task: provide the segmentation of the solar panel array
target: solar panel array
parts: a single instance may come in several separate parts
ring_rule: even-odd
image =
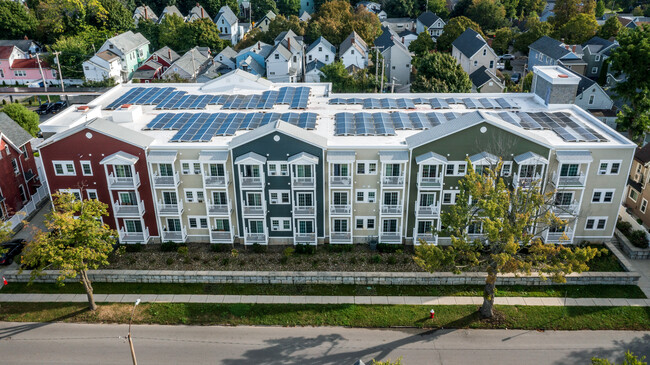
[[[383,113],[371,113],[362,112],[358,113],[337,113],[335,116],[335,135],[339,136],[354,135],[395,135],[397,130],[410,130],[427,129],[448,122],[457,118],[463,114],[459,113],[450,112],[446,113],[429,113],[417,112],[407,113],[403,112]]]
[[[108,105],[105,109],[114,110],[125,104],[150,105],[156,105],[155,110],[170,110],[205,109],[207,105],[222,105],[222,109],[271,109],[276,105],[289,105],[289,109],[307,109],[310,93],[310,87],[283,87],[277,90],[266,91],[261,94],[249,95],[212,94],[198,95],[188,94],[184,91],[178,91],[172,87],[134,87]]]
[[[547,112],[500,112],[499,115],[505,121],[519,127],[530,130],[551,130],[566,142],[605,142],[609,140],[588,126],[579,124],[571,118],[571,115],[565,112],[557,112],[553,113]]]
[[[462,104],[469,109],[518,109],[519,107],[513,102],[504,98],[425,98],[420,97],[416,98],[332,98],[328,103],[336,105],[361,105],[365,109],[415,109],[417,105],[424,105],[428,104],[434,109],[446,109],[450,108],[450,104]]]
[[[179,131],[169,141],[174,142],[208,142],[215,136],[232,136],[239,130],[251,130],[276,121],[281,120],[305,129],[312,130],[316,128],[317,113],[304,113],[291,112],[287,113],[160,113],[144,129],[149,130],[175,130]]]

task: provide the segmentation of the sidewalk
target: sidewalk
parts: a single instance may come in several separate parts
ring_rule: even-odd
[[[647,297],[650,298],[650,260],[629,260],[632,265],[635,269],[641,276],[637,284]]]
[[[260,304],[337,304],[396,305],[480,305],[483,301],[482,297],[449,296],[441,297],[393,296],[300,296],[250,295],[179,295],[167,294],[163,295],[107,294],[95,294],[95,302],[126,303],[133,303],[139,298],[143,302],[172,303],[237,303]],[[629,306],[650,307],[650,299],[587,298],[520,297],[496,297],[494,303],[498,305],[557,306]],[[87,298],[85,294],[0,294],[0,302],[86,302]]]

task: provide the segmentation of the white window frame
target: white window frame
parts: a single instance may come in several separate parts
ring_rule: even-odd
[[[87,160],[84,160],[80,161],[82,175],[85,176],[93,176],[93,171],[91,161]],[[87,175],[84,169],[85,165],[86,166],[90,169],[90,173],[88,174]]]
[[[600,160],[598,164],[598,169],[597,174],[600,175],[617,175],[621,172],[622,164],[622,160]],[[618,163],[618,170],[615,174],[611,172],[612,169],[612,165],[616,163]],[[607,164],[606,169],[602,171],[601,166],[603,164]]]
[[[379,169],[377,160],[357,160],[356,163],[355,169],[355,173],[358,175],[377,175],[377,173]],[[374,164],[375,166],[374,172],[370,172],[370,164]],[[359,173],[359,166],[363,164],[363,173]]]
[[[270,218],[271,226],[271,231],[277,232],[280,231],[292,231],[292,223],[291,225],[292,218],[290,217],[272,217]],[[284,224],[288,222],[289,224],[289,228],[286,228]],[[278,222],[277,228],[274,224],[274,220]]]
[[[209,227],[209,222],[208,217],[204,216],[188,216],[188,227],[191,229],[208,229]],[[196,226],[192,228],[192,221],[193,219]],[[205,226],[202,225],[204,219],[205,221]]]
[[[20,168],[18,162],[19,161],[15,158],[12,158],[11,164],[15,175],[19,175],[20,173]]]
[[[597,54],[596,56],[595,54],[595,61],[598,62],[600,61],[601,56]]]
[[[270,204],[279,205],[287,205],[291,204],[291,191],[288,189],[275,189],[273,190],[269,190],[269,202]],[[282,195],[283,194],[288,194],[289,198],[287,202],[283,202]],[[277,194],[277,198],[273,198],[273,194]]]
[[[642,201],[640,207],[640,211],[643,213],[645,213],[647,208],[648,202],[645,198],[642,198]]]
[[[377,189],[356,189],[355,194],[355,203],[376,203],[377,201]],[[359,192],[363,194],[363,198],[362,200],[358,200],[358,196]],[[375,197],[371,199],[369,193],[373,193]]]
[[[181,171],[183,175],[201,175],[202,173],[202,167],[200,162],[195,160],[181,160]],[[184,168],[183,164],[188,164],[188,169]]]
[[[76,198],[82,199],[81,190],[79,189],[59,189],[58,192],[61,193],[66,193],[73,194],[75,197]]]
[[[353,229],[356,230],[373,230],[377,228],[377,218],[374,216],[356,216],[354,219],[354,225]],[[360,219],[363,223],[363,228],[359,228],[358,229],[357,224]],[[368,228],[368,223],[369,219],[373,221],[373,226],[372,228]]]
[[[267,164],[267,172],[268,176],[289,176],[289,172],[288,163],[285,161],[268,161]],[[286,165],[286,171],[284,174],[282,171],[282,165]],[[276,172],[271,172],[272,168]]]
[[[460,192],[460,190],[443,190],[442,195],[441,205],[454,205],[456,202],[457,196]],[[449,203],[445,203],[444,200],[445,193],[446,194],[451,194],[451,200]]]
[[[638,198],[640,194],[639,192],[631,188],[628,194],[628,196],[633,202],[637,202]],[[632,194],[633,192],[637,194],[636,197],[636,199],[632,197]]]
[[[88,200],[98,200],[97,190],[95,189],[86,189]],[[90,195],[93,194],[94,194],[95,197],[94,198]]]
[[[203,189],[184,189],[183,196],[185,202],[190,203],[203,203],[205,200],[205,195]],[[191,197],[188,197],[188,193],[190,193]],[[202,198],[199,197],[199,195],[202,195]]]
[[[52,161],[54,169],[55,176],[76,176],[76,168],[74,164],[74,161],[68,160],[55,160],[57,161]],[[56,166],[57,164],[61,165],[62,169],[63,169],[63,173],[59,174],[57,171]],[[68,171],[67,167],[69,166],[67,165],[72,165],[72,172]]]
[[[501,176],[508,177],[512,175],[512,165],[513,165],[512,161],[504,161],[502,165],[502,167],[500,173]],[[504,172],[504,168],[507,166],[508,167],[507,172],[507,173]]]
[[[591,72],[595,74],[596,73],[598,73],[598,68],[599,67],[596,66],[592,67],[592,68]]]
[[[606,229],[608,218],[607,216],[588,216],[585,222],[585,230],[593,231],[594,230],[602,230]],[[598,226],[601,221],[604,221],[603,228],[598,228]],[[591,220],[593,224],[594,225],[590,228],[589,229],[589,224]]]
[[[467,171],[467,164],[466,162],[456,161],[452,161],[447,163],[444,170],[445,174],[445,176],[465,176]],[[453,166],[453,174],[449,174],[447,173],[447,169],[449,166]],[[460,171],[462,166],[462,174]]]
[[[592,193],[591,203],[596,204],[609,204],[613,203],[615,192],[616,189],[594,189]],[[611,193],[612,195],[611,201],[607,202],[605,201],[605,197],[606,193]],[[596,193],[600,193],[600,198],[596,201],[594,201],[594,197]]]

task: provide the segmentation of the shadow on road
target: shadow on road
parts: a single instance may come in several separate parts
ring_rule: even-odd
[[[85,308],[74,312],[55,318],[48,322],[19,324],[14,326],[4,328],[0,328],[0,340],[7,339],[25,332],[41,328],[48,325],[68,319],[83,313],[90,309]]]
[[[591,349],[572,352],[568,357],[555,363],[557,365],[572,365],[582,363],[584,363],[585,359],[594,357],[605,358],[609,360],[614,364],[618,364],[622,363],[625,352],[629,351],[640,358],[645,355],[647,360],[650,356],[650,335],[647,334],[642,337],[636,338],[631,341],[614,341],[614,345],[618,348],[614,349]]]

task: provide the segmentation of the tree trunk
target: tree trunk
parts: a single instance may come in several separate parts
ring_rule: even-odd
[[[484,300],[483,304],[480,310],[481,315],[486,318],[492,318],[493,316],[494,297],[495,289],[495,285],[497,276],[495,271],[489,269],[484,288],[483,296]]]
[[[83,285],[87,295],[89,306],[90,311],[94,311],[98,308],[94,300],[93,289],[90,281],[87,275],[87,271],[81,271],[80,275],[81,277],[81,282]]]

